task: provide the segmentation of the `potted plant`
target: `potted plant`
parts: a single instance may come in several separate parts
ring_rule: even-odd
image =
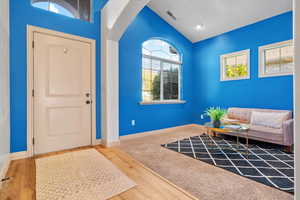
[[[215,107],[211,107],[209,108],[205,111],[205,115],[209,116],[210,117],[213,124],[214,129],[215,128],[219,128],[221,125],[221,119],[227,114],[227,110],[223,109],[219,108],[221,107],[213,108]]]

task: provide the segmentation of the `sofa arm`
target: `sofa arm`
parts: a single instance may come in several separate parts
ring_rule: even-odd
[[[294,120],[292,119],[288,120],[283,122],[283,145],[288,146],[292,146],[290,145],[294,144]]]

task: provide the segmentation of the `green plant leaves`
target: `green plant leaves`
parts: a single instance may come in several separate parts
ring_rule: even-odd
[[[215,120],[220,120],[227,114],[227,110],[225,109],[221,109],[220,107],[214,108],[216,107],[212,107],[208,108],[205,112],[205,115],[209,116],[212,120],[217,121]]]

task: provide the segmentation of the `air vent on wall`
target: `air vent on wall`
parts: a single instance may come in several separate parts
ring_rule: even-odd
[[[166,13],[168,14],[166,15],[169,15],[173,20],[177,20],[177,19],[172,12],[168,10]]]

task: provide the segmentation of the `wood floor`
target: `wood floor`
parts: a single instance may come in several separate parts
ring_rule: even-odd
[[[42,156],[49,156],[63,153],[71,151],[77,151],[83,149],[94,148],[104,155],[110,160],[122,171],[130,178],[137,183],[137,186],[115,197],[111,198],[111,200],[196,200],[196,198],[177,187],[129,156],[129,155],[115,148],[105,148],[99,146],[95,147],[88,147],[48,154]],[[2,190],[0,190],[0,200],[35,200],[35,163],[34,158],[30,158],[13,161],[12,160],[7,176],[12,177],[10,181],[4,184]]]

